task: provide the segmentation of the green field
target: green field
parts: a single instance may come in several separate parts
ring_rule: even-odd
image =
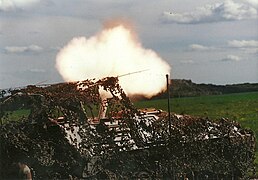
[[[171,111],[178,114],[185,114],[202,117],[207,117],[211,119],[229,118],[230,119],[239,122],[243,127],[252,129],[256,135],[256,145],[258,144],[258,92],[253,92],[249,93],[241,93],[222,95],[201,96],[197,97],[171,98],[170,101]],[[167,111],[167,99],[162,99],[160,100],[148,100],[136,102],[134,103],[137,108],[145,108],[152,107],[163,110]],[[258,165],[258,147],[256,146],[256,159],[255,161],[257,167]]]

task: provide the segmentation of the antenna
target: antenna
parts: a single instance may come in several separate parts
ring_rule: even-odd
[[[117,78],[122,77],[134,74],[143,72],[148,71],[149,71],[149,69],[144,69],[146,70],[134,71],[136,72],[127,73],[122,75],[116,76],[119,77]]]
[[[172,132],[171,127],[171,117],[170,102],[170,89],[169,76],[170,75],[166,74],[167,86],[167,101],[168,109],[168,113],[169,119],[168,117],[169,125],[169,132],[171,138],[171,130]]]
[[[42,84],[48,81],[49,80],[45,80],[40,82],[39,82],[35,84],[36,86],[39,85],[44,85]]]

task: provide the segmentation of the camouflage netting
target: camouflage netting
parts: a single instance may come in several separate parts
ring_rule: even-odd
[[[247,177],[253,169],[255,146],[255,140],[253,132],[242,128],[235,122],[224,119],[215,122],[207,119],[185,116],[173,115],[169,118],[167,113],[161,113],[156,121],[150,120],[136,109],[118,84],[118,78],[109,77],[101,80],[87,80],[80,82],[55,84],[42,87],[32,86],[17,90],[12,90],[10,95],[4,95],[0,100],[1,130],[0,135],[1,141],[1,153],[0,176],[5,179],[15,177],[13,162],[23,161],[33,169],[33,174],[36,179],[56,179],[79,178],[120,179],[133,178],[170,178],[179,179],[184,177],[205,179],[220,178],[225,179],[243,177]],[[98,119],[99,104],[103,103],[99,89],[109,92],[113,97],[106,99],[108,105],[106,122],[118,122],[115,130],[106,126],[104,122],[93,124],[89,122]],[[20,116],[18,120],[14,115],[20,109],[28,110],[28,114]],[[169,119],[172,121],[171,133],[169,129]]]

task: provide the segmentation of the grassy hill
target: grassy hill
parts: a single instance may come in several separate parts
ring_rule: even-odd
[[[172,97],[188,97],[204,95],[214,95],[225,94],[236,93],[249,92],[253,92],[257,91],[258,93],[258,83],[252,83],[234,84],[224,85],[204,84],[199,84],[195,83],[190,80],[178,79],[172,79],[171,82],[170,89],[171,93],[170,93]],[[158,99],[165,98],[166,94],[165,93],[161,93],[156,96],[152,99]]]

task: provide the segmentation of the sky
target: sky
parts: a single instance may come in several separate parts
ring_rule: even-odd
[[[225,84],[244,83],[258,83],[258,0],[158,0],[44,0],[0,0],[0,88],[11,88],[35,84],[62,82],[63,80],[56,68],[56,57],[59,51],[75,37],[83,37],[88,38],[100,32],[106,22],[114,20],[124,20],[130,22],[144,48],[153,50],[171,66],[171,78],[178,79],[190,79],[194,82],[199,83]]]

